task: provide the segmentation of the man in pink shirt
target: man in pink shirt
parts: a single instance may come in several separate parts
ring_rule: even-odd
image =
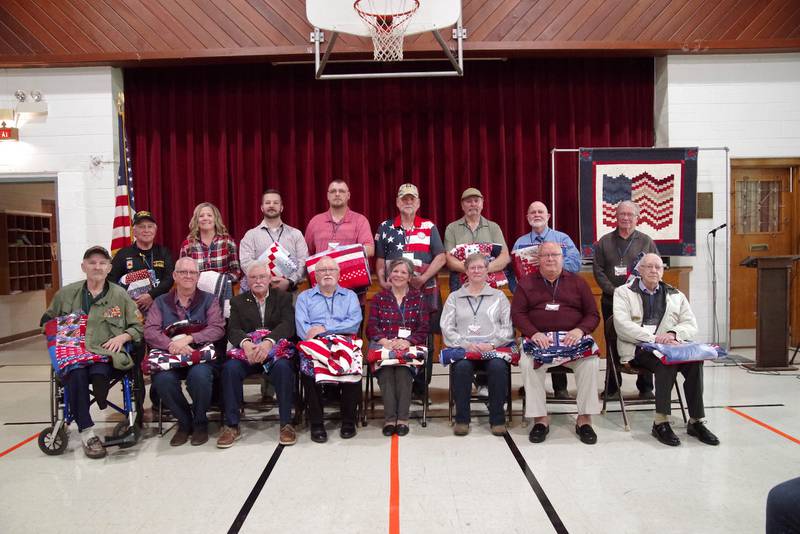
[[[330,182],[327,192],[327,196],[330,208],[325,212],[315,215],[309,222],[305,232],[305,239],[308,245],[309,255],[316,254],[340,245],[362,244],[365,248],[367,256],[374,256],[374,241],[369,222],[365,216],[349,209],[348,204],[350,197],[350,192],[345,180],[335,179]]]

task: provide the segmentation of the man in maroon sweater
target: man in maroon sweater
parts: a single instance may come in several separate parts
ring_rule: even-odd
[[[594,298],[588,285],[579,275],[563,270],[563,255],[559,243],[544,242],[539,249],[540,267],[539,272],[525,277],[519,282],[512,301],[512,319],[514,326],[541,348],[547,348],[552,342],[547,333],[565,331],[564,343],[569,346],[574,345],[586,334],[591,333],[599,323],[599,315]],[[574,371],[577,384],[577,404],[578,412],[576,432],[583,443],[596,444],[597,437],[591,426],[591,415],[601,412],[598,397],[598,378],[599,362],[595,355],[563,364]],[[551,365],[545,364],[535,369],[532,356],[523,355],[520,361],[526,396],[526,417],[534,419],[534,425],[529,436],[530,441],[536,443],[544,441],[549,431],[549,419],[546,408],[545,373]]]

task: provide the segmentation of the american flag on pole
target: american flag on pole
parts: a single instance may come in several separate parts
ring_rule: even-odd
[[[111,251],[112,257],[119,250],[132,243],[132,216],[135,211],[131,160],[125,133],[124,122],[124,112],[122,106],[122,95],[120,95],[118,106],[118,121],[120,156],[120,162],[118,170],[114,219],[112,231]]]

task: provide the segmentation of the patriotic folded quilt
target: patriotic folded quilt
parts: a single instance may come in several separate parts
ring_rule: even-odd
[[[399,351],[385,348],[376,343],[368,352],[367,358],[373,373],[378,372],[382,367],[395,366],[417,367],[424,364],[427,356],[428,351],[427,347],[418,345],[412,345],[406,350]]]
[[[368,261],[364,250],[364,246],[360,244],[344,245],[310,256],[306,261],[306,267],[308,272],[309,282],[313,288],[317,284],[315,271],[318,261],[326,256],[332,258],[337,264],[340,270],[339,279],[339,285],[344,288],[353,289],[371,286],[371,278]]]
[[[215,271],[202,271],[200,275],[197,286],[201,290],[216,296],[223,313],[224,318],[229,318],[230,314],[230,301],[233,296],[233,288],[232,279],[230,275],[226,273],[219,273]]]
[[[539,244],[518,249],[511,252],[512,266],[517,279],[519,280],[528,275],[538,272],[538,265],[534,264],[535,258],[538,259],[538,254]]]
[[[643,350],[651,352],[665,365],[675,365],[684,363],[716,359],[727,355],[727,352],[719,346],[709,344],[693,343],[668,344],[650,343],[641,343],[637,344],[637,350]]]
[[[362,374],[362,339],[333,334],[320,336],[314,339],[298,342],[297,347],[301,355],[301,372],[314,377],[317,383],[329,382],[334,383],[352,383],[360,381]],[[312,365],[302,365],[303,360]]]
[[[464,262],[468,256],[479,253],[485,256],[491,261],[501,254],[502,249],[502,245],[490,243],[472,243],[458,245],[451,250],[450,254],[460,261]],[[496,288],[508,285],[508,280],[504,272],[499,271],[488,274],[487,283],[492,287]],[[460,273],[461,284],[465,283],[467,278],[465,273]]]
[[[270,351],[267,358],[263,364],[265,372],[269,372],[276,359],[284,358],[291,359],[296,355],[295,345],[285,339],[279,339]],[[267,329],[259,329],[250,333],[245,337],[256,344],[261,343],[272,332]],[[244,350],[238,347],[227,350],[227,356],[232,359],[240,360],[249,363]]]
[[[459,347],[449,347],[443,348],[440,352],[440,362],[443,366],[447,366],[458,361],[463,359],[474,360],[487,360],[495,358],[499,358],[504,360],[512,365],[518,365],[519,359],[519,351],[516,343],[511,343],[501,347],[496,347],[494,350],[485,352],[471,352]]]
[[[599,348],[591,335],[585,335],[575,344],[571,346],[564,345],[564,338],[567,332],[563,331],[545,332],[552,344],[544,350],[534,343],[530,338],[526,337],[523,339],[522,346],[523,353],[533,358],[534,370],[544,365],[549,365],[558,366],[579,359],[592,356],[599,356],[600,353]]]
[[[303,265],[291,256],[287,249],[277,242],[273,242],[267,249],[267,250],[258,257],[258,261],[265,262],[270,270],[272,276],[283,277],[292,280],[298,280],[302,274]]]
[[[148,354],[142,362],[142,370],[144,374],[152,374],[163,371],[197,365],[215,360],[216,357],[213,342],[192,350],[191,354],[172,354],[167,350],[151,349]]]
[[[133,300],[153,289],[154,285],[154,281],[149,270],[145,269],[135,270],[124,275],[119,279],[119,283],[127,288],[126,291]]]
[[[87,315],[74,313],[54,318],[45,324],[45,332],[49,354],[53,368],[60,377],[66,376],[71,370],[91,365],[95,363],[106,363],[110,361],[109,356],[93,354],[87,351],[85,345]]]

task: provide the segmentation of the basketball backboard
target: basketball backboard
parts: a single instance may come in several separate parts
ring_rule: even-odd
[[[307,19],[315,28],[366,37],[370,37],[370,32],[354,7],[354,0],[306,0]],[[447,28],[457,23],[461,14],[461,0],[419,0],[419,7],[409,22],[405,34],[409,35]],[[412,8],[415,3],[413,0],[361,0],[361,9],[376,13],[402,13]]]

